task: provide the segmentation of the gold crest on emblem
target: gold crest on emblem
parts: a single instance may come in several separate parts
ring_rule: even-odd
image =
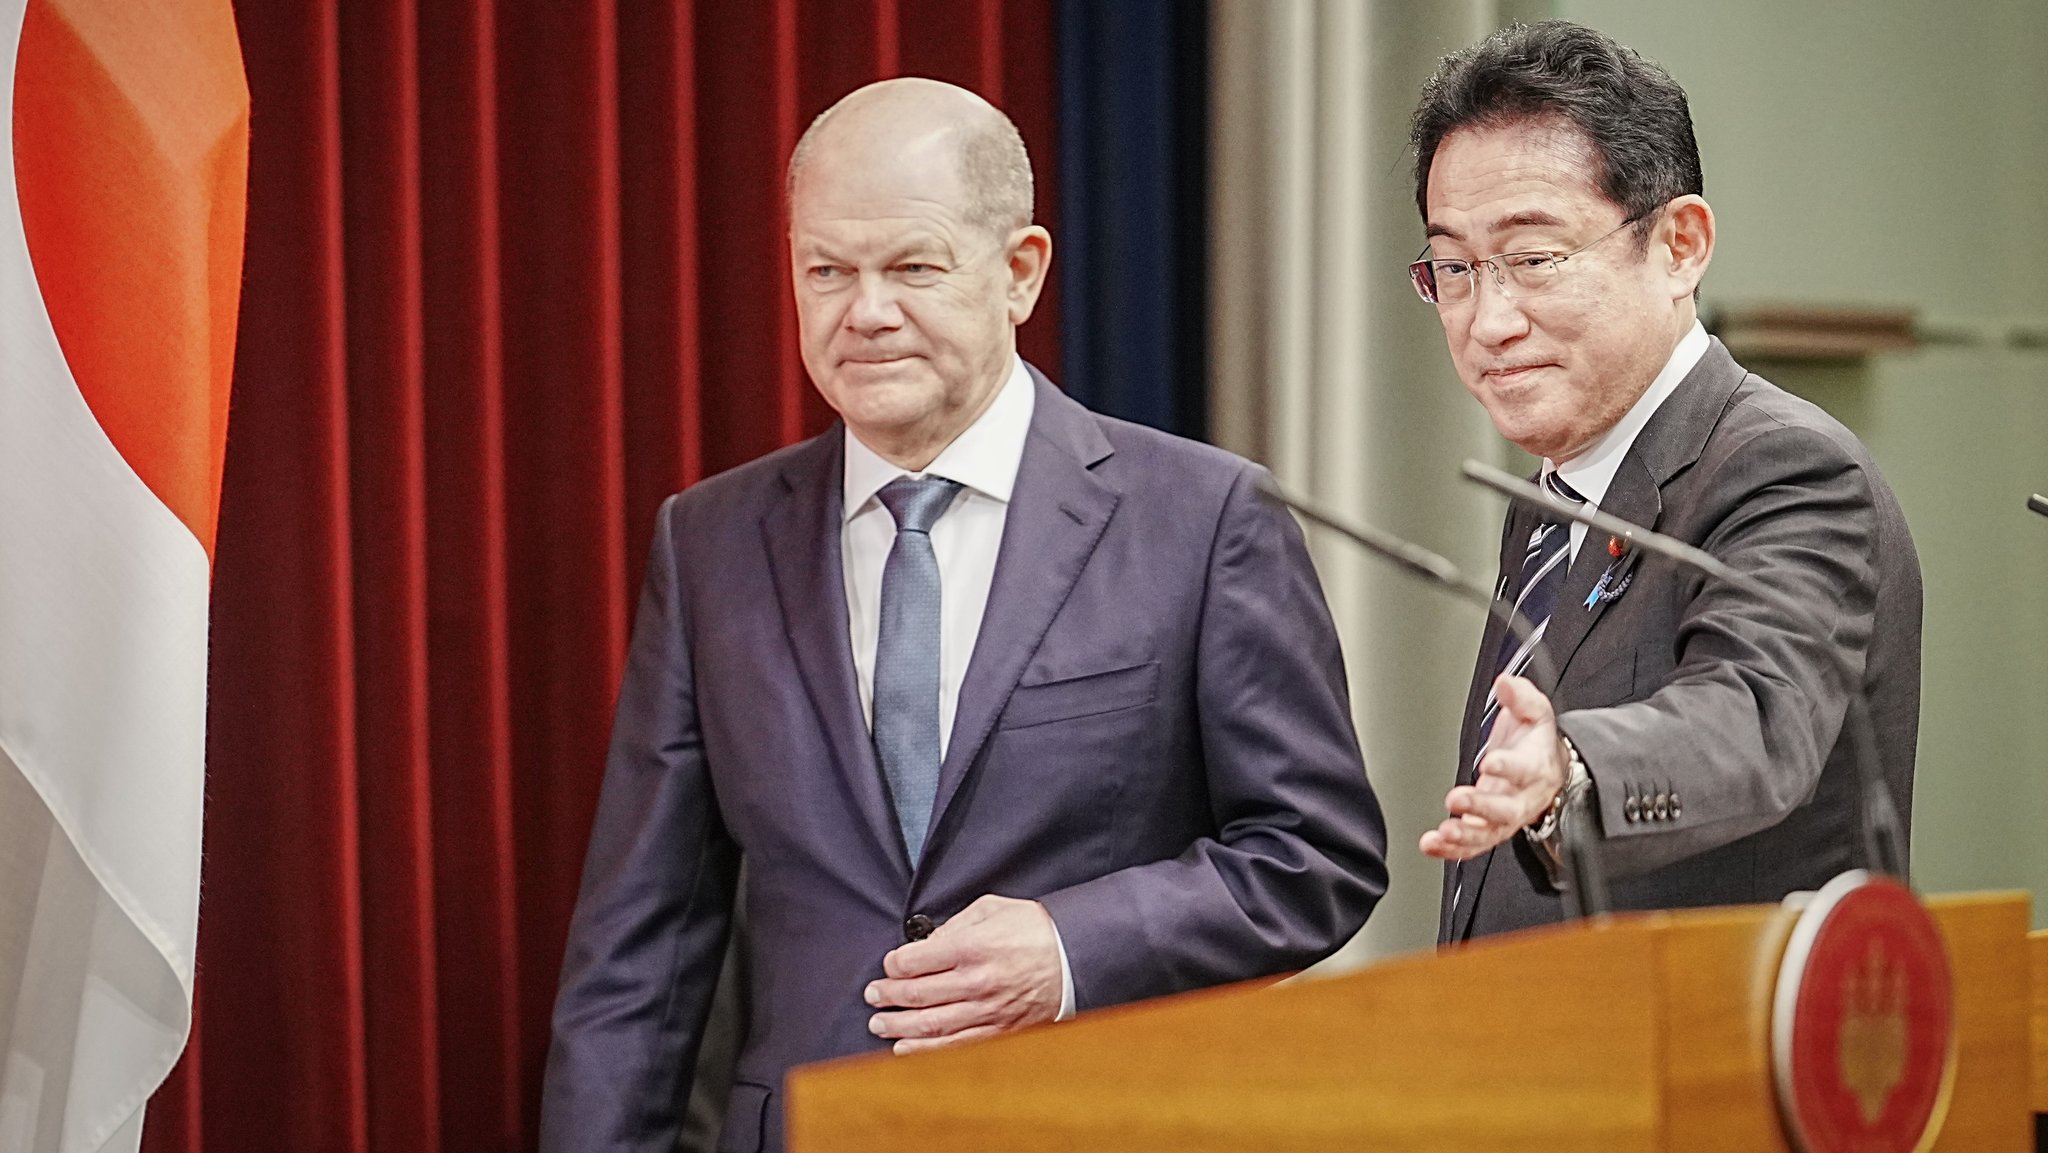
[[[1903,1079],[1907,1059],[1908,1021],[1908,976],[1905,969],[1892,963],[1879,940],[1873,940],[1861,964],[1844,974],[1838,1054],[1842,1083],[1855,1097],[1864,1125],[1876,1125],[1891,1095]]]

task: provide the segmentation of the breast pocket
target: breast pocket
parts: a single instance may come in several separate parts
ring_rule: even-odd
[[[999,729],[1011,731],[1136,708],[1150,704],[1157,698],[1160,666],[1156,662],[1034,684],[1020,684],[1013,692],[999,720]]]

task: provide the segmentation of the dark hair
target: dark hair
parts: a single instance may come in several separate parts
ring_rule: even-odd
[[[1565,20],[1511,25],[1472,47],[1444,57],[1424,87],[1411,126],[1418,210],[1427,218],[1427,185],[1434,156],[1446,135],[1462,127],[1494,128],[1530,119],[1559,118],[1577,129],[1590,146],[1597,169],[1593,181],[1605,196],[1637,220],[1637,237],[1647,237],[1651,212],[1675,197],[1704,191],[1701,165],[1685,93],[1664,69],[1597,32]]]

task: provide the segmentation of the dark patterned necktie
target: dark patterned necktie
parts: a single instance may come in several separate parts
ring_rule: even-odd
[[[1500,674],[1523,676],[1542,638],[1565,580],[1570,558],[1571,525],[1560,518],[1539,524],[1530,537],[1522,567],[1516,582],[1515,614],[1526,620],[1531,628],[1526,641],[1511,630],[1504,631],[1497,650],[1493,674],[1480,720],[1474,763],[1468,767],[1468,780],[1476,776],[1477,756],[1482,755],[1500,709],[1490,685]],[[1585,505],[1585,499],[1563,482],[1554,470],[1543,478],[1543,486],[1554,496],[1573,505]]]
[[[1491,684],[1500,674],[1523,675],[1542,640],[1565,579],[1570,560],[1571,522],[1547,517],[1531,534],[1521,568],[1514,583],[1516,614],[1526,619],[1531,629],[1525,641],[1513,629],[1503,631],[1478,727],[1474,756],[1459,778],[1459,784],[1470,784],[1477,780],[1478,768],[1501,708]],[[1543,478],[1543,485],[1553,496],[1575,505],[1585,505],[1585,498],[1565,484],[1554,470]],[[1454,865],[1453,910],[1463,895],[1463,861]]]
[[[879,628],[873,681],[872,722],[873,739],[912,866],[920,860],[935,799],[941,759],[940,704],[941,592],[940,573],[929,532],[962,486],[946,479],[901,477],[882,488],[877,496],[896,521],[896,536],[885,563],[881,587]]]

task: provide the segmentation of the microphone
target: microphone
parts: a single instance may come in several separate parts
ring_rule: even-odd
[[[1334,532],[1418,578],[1483,607],[1524,645],[1532,636],[1533,624],[1509,603],[1493,595],[1491,590],[1466,578],[1451,561],[1420,546],[1369,525],[1348,523],[1314,505],[1288,496],[1270,476],[1262,483],[1262,495],[1311,523]],[[1587,790],[1581,790],[1576,798],[1567,798],[1568,819],[1563,828],[1565,866],[1573,883],[1563,891],[1569,918],[1594,917],[1612,910],[1610,892],[1590,829],[1590,813],[1584,811]],[[1556,674],[1546,650],[1540,643],[1531,647],[1531,668],[1547,683],[1555,684]]]
[[[2048,498],[2038,494],[2029,495],[2027,505],[2031,510],[2048,518]]]
[[[1619,537],[1685,567],[1735,587],[1786,614],[1804,634],[1821,642],[1849,693],[1844,722],[1852,743],[1852,758],[1860,787],[1861,838],[1866,860],[1873,870],[1904,880],[1902,838],[1896,808],[1881,776],[1875,733],[1859,673],[1842,651],[1828,641],[1830,630],[1800,603],[1750,574],[1735,569],[1701,549],[1611,515],[1575,506],[1554,498],[1538,486],[1491,466],[1467,459],[1460,470],[1467,479],[1507,496],[1512,501],[1541,508],[1552,514]]]

